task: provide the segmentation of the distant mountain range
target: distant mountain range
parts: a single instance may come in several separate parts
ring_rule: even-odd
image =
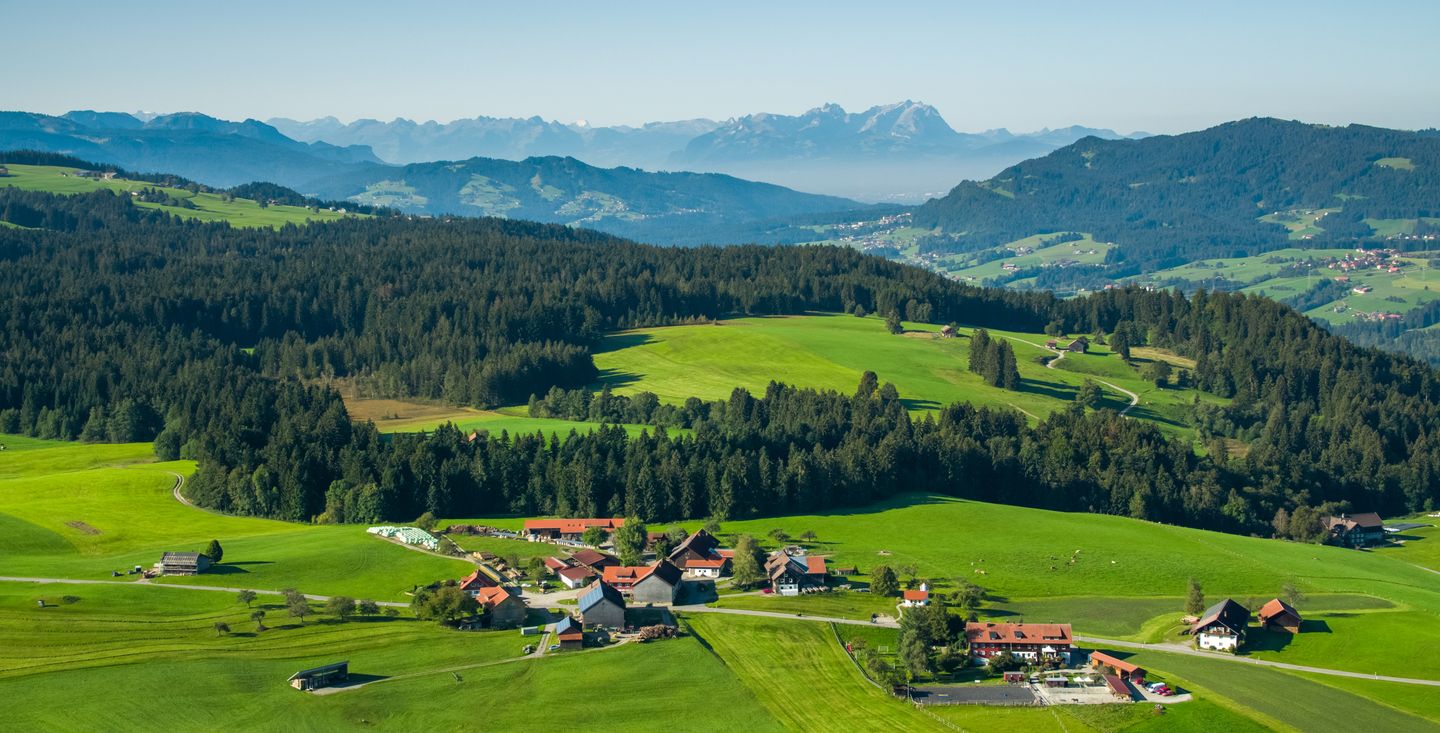
[[[309,196],[387,206],[412,214],[494,216],[584,226],[646,242],[665,244],[804,241],[815,237],[815,231],[791,227],[790,219],[864,209],[864,205],[848,199],[802,193],[771,184],[751,182],[721,174],[653,173],[631,168],[599,168],[569,157],[530,157],[518,162],[484,158],[396,166],[382,163],[367,145],[296,141],[271,125],[251,119],[236,123],[190,112],[149,117],[109,112],[79,111],[58,116],[22,112],[0,112],[0,150],[40,150],[118,166],[141,173],[167,172],[220,188],[261,180],[288,187]]]
[[[1003,129],[961,134],[950,127],[934,107],[909,100],[851,114],[831,103],[795,116],[761,113],[718,122],[703,119],[651,123],[638,127],[597,127],[580,123],[566,124],[534,117],[528,119],[477,117],[444,124],[397,119],[390,122],[363,119],[345,125],[332,117],[306,122],[273,118],[269,124],[298,141],[370,146],[387,163],[409,163],[480,156],[516,160],[534,156],[572,156],[594,165],[727,173],[799,189],[875,201],[919,201],[944,192],[961,179],[986,177],[1009,165],[1090,136],[1112,139],[1123,137],[1111,130],[1074,127],[1018,135]]]

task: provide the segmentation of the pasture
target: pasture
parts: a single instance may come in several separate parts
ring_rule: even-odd
[[[363,527],[352,525],[311,526],[255,518],[222,516],[182,505],[172,496],[177,474],[188,475],[194,468],[191,462],[157,463],[148,444],[104,445],[62,444],[7,454],[0,464],[0,554],[5,557],[4,575],[109,580],[111,571],[154,564],[165,550],[200,551],[212,539],[219,539],[225,549],[224,564],[198,577],[159,579],[155,582],[274,589],[293,587],[307,593],[402,600],[414,584],[463,575],[471,564],[405,548],[365,534]]]
[[[904,336],[889,335],[881,318],[834,315],[728,319],[712,325],[679,326],[628,331],[606,337],[594,359],[603,372],[600,386],[607,384],[618,394],[652,391],[664,402],[678,403],[689,397],[724,400],[737,385],[760,395],[771,380],[799,386],[852,392],[864,371],[875,371],[881,382],[892,382],[913,410],[926,412],[957,401],[1017,409],[1036,420],[1068,406],[1087,377],[1104,380],[1139,394],[1141,402],[1130,414],[1154,422],[1173,433],[1189,437],[1188,409],[1195,396],[1219,402],[1219,398],[1188,389],[1160,388],[1138,376],[1143,359],[1130,366],[1099,344],[1087,355],[1069,355],[1050,370],[1044,364],[1056,354],[1042,346],[1050,338],[1045,335],[991,330],[992,335],[1007,337],[1015,351],[1023,384],[1013,392],[990,386],[968,370],[968,341],[973,329],[961,328],[957,338],[940,338],[938,325],[907,323]],[[1119,411],[1129,404],[1129,396],[1103,384],[1104,407]]]
[[[450,423],[463,433],[474,431],[485,432],[498,436],[503,433],[511,435],[542,433],[564,439],[572,432],[589,433],[600,427],[602,423],[527,416],[526,406],[515,406],[494,410],[487,410],[419,401],[360,397],[353,390],[341,387],[340,392],[351,419],[356,422],[373,421],[381,433],[429,432]],[[621,426],[633,437],[647,430],[654,432],[654,426],[625,424]]]
[[[347,217],[364,215],[285,205],[262,206],[252,199],[237,199],[227,200],[218,194],[196,193],[183,189],[159,186],[147,182],[122,179],[103,179],[83,178],[75,174],[75,170],[67,167],[6,164],[11,174],[0,178],[0,185],[58,194],[75,194],[106,190],[130,194],[146,188],[157,188],[172,197],[191,201],[195,208],[188,208],[136,201],[137,206],[161,210],[182,218],[208,222],[223,221],[239,227],[277,227],[287,224],[303,225],[307,223],[339,220]]]

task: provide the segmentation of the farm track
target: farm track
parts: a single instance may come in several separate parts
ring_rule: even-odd
[[[281,596],[282,592],[275,590],[249,589],[238,587],[229,587],[183,584],[163,584],[144,581],[114,581],[106,580],[53,578],[18,576],[0,576],[0,582],[15,582],[41,584],[107,585],[114,586],[161,588],[215,592],[237,593],[243,590],[250,590],[258,595]],[[410,608],[408,603],[388,601],[376,601],[377,605],[400,608]],[[300,594],[312,601],[324,602],[329,600],[330,596],[310,594]]]
[[[1125,416],[1139,404],[1139,395],[1127,389],[1106,381],[1091,377],[1096,382],[1126,395],[1130,398],[1130,404],[1120,411],[1118,415]],[[1046,362],[1046,368],[1055,369],[1055,365],[1065,358],[1067,352],[1040,345],[1030,341],[1006,336],[1002,337],[1056,353],[1057,357]]]

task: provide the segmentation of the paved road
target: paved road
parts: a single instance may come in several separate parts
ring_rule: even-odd
[[[1109,382],[1097,379],[1091,376],[1092,380],[1126,395],[1130,398],[1130,404],[1120,411],[1119,415],[1124,416],[1139,403],[1139,395],[1129,390]],[[1058,362],[1064,359],[1068,352],[1047,347],[1027,340],[1008,337],[1004,337],[1056,353],[1057,357],[1046,362],[1046,368],[1055,369]]]
[[[898,622],[893,619],[885,618],[873,623],[868,621],[849,618],[830,617],[805,614],[785,613],[743,609],[710,607],[702,605],[673,606],[672,610],[676,612],[688,612],[717,613],[779,619],[795,621],[804,621],[841,624],[898,628]]]
[[[1249,664],[1333,676],[1440,687],[1440,680],[1421,679],[1362,673],[1307,666],[1220,653],[1200,651],[1184,645],[1169,643],[1150,644],[1076,635],[1076,640],[1105,647],[1115,647],[1189,655],[1222,661]]]
[[[276,590],[248,589],[237,587],[229,587],[183,584],[166,584],[136,581],[31,577],[21,576],[0,576],[0,581],[9,582],[25,582],[39,584],[111,585],[153,588],[164,588],[216,592],[237,593],[242,590],[250,590],[259,595],[280,596],[281,592]],[[379,601],[376,605],[400,608],[409,608],[409,603]],[[330,596],[310,594],[301,594],[308,599],[321,602],[328,601]]]

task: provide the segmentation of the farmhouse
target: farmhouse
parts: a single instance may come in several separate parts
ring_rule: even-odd
[[[927,584],[922,583],[918,589],[903,591],[902,596],[901,606],[906,607],[917,607],[928,606],[930,603],[930,595]]]
[[[561,650],[578,650],[583,648],[584,634],[582,626],[575,621],[573,617],[567,616],[556,623],[554,632],[556,636]]]
[[[641,577],[634,582],[631,588],[631,599],[637,603],[674,603],[679,595],[683,579],[683,571],[667,560],[662,560],[653,566]]]
[[[1073,341],[1065,347],[1066,351],[1074,353],[1087,353],[1089,344],[1088,338],[1081,336]]]
[[[480,592],[485,589],[497,587],[500,585],[498,581],[484,572],[479,567],[475,571],[461,579],[458,584],[461,590],[465,592],[473,598],[477,598]]]
[[[1281,599],[1276,598],[1271,600],[1261,607],[1257,615],[1262,628],[1273,631],[1284,631],[1293,634],[1299,634],[1302,618],[1296,609]]]
[[[489,627],[499,629],[515,628],[523,624],[528,610],[524,602],[501,587],[483,588],[474,598],[486,611],[486,617]]]
[[[828,574],[824,559],[818,557],[794,556],[781,552],[775,552],[766,561],[765,570],[773,592],[783,596],[792,596],[807,591],[824,587]]]
[[[1384,538],[1383,522],[1377,513],[1368,512],[1350,515],[1328,516],[1322,519],[1322,526],[1328,531],[1327,543],[1347,547],[1366,547],[1383,542]]]
[[[596,526],[610,533],[624,524],[624,518],[586,518],[584,519],[537,519],[524,521],[522,534],[531,541],[551,541],[556,540],[579,541],[586,530]]]
[[[1198,648],[1234,652],[1244,643],[1250,612],[1231,599],[1226,599],[1211,606],[1191,628]]]
[[[602,581],[596,581],[579,597],[577,608],[583,623],[588,626],[597,626],[619,628],[625,626],[625,602],[620,592]]]
[[[601,576],[604,583],[627,595],[636,583],[651,571],[649,566],[611,566],[605,568]]]
[[[980,622],[968,622],[964,628],[972,663],[979,665],[984,663],[992,656],[1009,651],[1013,656],[1033,662],[1043,660],[1057,659],[1068,663],[1072,652],[1074,639],[1070,624],[1041,623],[1037,624]]]
[[[587,548],[574,553],[570,559],[571,563],[588,568],[596,574],[601,574],[608,567],[615,567],[620,565],[619,560],[612,555],[592,549]]]
[[[563,585],[569,588],[573,589],[582,587],[596,576],[593,570],[579,565],[574,567],[568,567],[555,573]]]
[[[319,667],[300,671],[291,676],[288,681],[293,688],[303,691],[307,691],[329,686],[348,679],[348,660]]]
[[[1108,668],[1122,679],[1127,679],[1137,683],[1143,684],[1146,676],[1146,670],[1139,666],[1113,656],[1103,651],[1093,651],[1089,657],[1090,666],[1098,671],[1102,671]]]
[[[940,329],[940,334],[942,338],[952,338],[957,335],[957,331],[955,327],[947,324]]]
[[[730,560],[718,547],[719,541],[706,531],[701,529],[681,542],[668,556],[669,561],[688,573],[697,577],[718,578],[723,575]]]
[[[156,567],[164,575],[195,575],[208,569],[211,564],[210,558],[202,554],[194,552],[165,552]]]

